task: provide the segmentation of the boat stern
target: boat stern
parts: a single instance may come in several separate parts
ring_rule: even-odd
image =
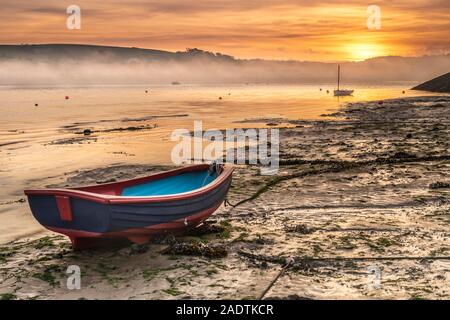
[[[27,195],[30,208],[33,215],[40,224],[49,229],[70,236],[70,232],[82,232],[91,233],[92,236],[104,233],[108,231],[110,220],[109,208],[107,204],[88,200],[71,196],[66,194],[58,194],[58,192],[44,194],[40,191],[26,190],[25,193]]]

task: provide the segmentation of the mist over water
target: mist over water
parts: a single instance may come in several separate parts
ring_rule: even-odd
[[[7,50],[5,55],[0,47],[0,85],[78,85],[101,84],[169,84],[175,81],[187,84],[236,84],[251,83],[284,84],[295,83],[315,84],[336,82],[336,63],[253,60],[239,60],[227,55],[215,54],[196,49],[175,53],[136,49],[118,48],[96,49],[75,46],[62,49],[59,47],[25,51],[26,45],[15,51]],[[385,57],[375,58],[360,62],[341,62],[343,83],[364,84],[384,84],[409,81],[417,83],[428,80],[450,70],[450,55],[411,58],[395,57]]]

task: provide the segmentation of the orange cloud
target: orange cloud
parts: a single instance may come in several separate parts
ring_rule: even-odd
[[[0,43],[6,44],[29,43],[78,43],[125,46],[133,46],[171,50],[183,50],[187,47],[199,47],[206,50],[219,51],[245,58],[287,59],[331,61],[338,60],[359,60],[380,55],[404,55],[408,56],[447,53],[450,47],[450,40],[447,34],[450,29],[450,2],[446,0],[377,1],[382,13],[382,30],[369,31],[366,26],[368,2],[352,0],[343,1],[333,0],[316,1],[308,0],[189,0],[184,1],[166,0],[148,0],[112,1],[86,0],[75,1],[82,8],[82,30],[67,30],[65,26],[67,15],[65,10],[73,1],[42,0],[38,2],[16,1],[3,5],[0,20]]]

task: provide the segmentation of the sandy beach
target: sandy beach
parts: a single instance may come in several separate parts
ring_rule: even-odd
[[[15,189],[9,189],[3,194],[0,212],[4,215],[20,215],[22,219],[9,224],[21,232],[4,236],[0,249],[0,298],[8,299],[258,299],[289,258],[294,258],[293,263],[263,298],[299,299],[447,299],[450,295],[450,141],[450,97],[446,95],[416,95],[394,99],[369,99],[355,99],[324,107],[307,118],[295,113],[299,101],[285,101],[286,108],[270,117],[264,107],[253,116],[228,115],[227,119],[235,128],[280,127],[280,170],[277,176],[260,176],[258,166],[237,165],[228,198],[230,205],[221,207],[204,225],[184,236],[159,238],[146,245],[133,245],[121,242],[108,248],[75,252],[66,238],[43,230],[32,218],[25,197],[19,193],[24,185],[43,186],[74,186],[121,180],[171,168],[169,161],[154,161],[156,157],[139,154],[143,149],[134,143],[122,148],[117,144],[108,144],[105,139],[118,131],[122,140],[128,137],[151,132],[162,137],[174,123],[182,125],[203,114],[189,115],[183,110],[165,110],[159,118],[136,114],[120,118],[121,126],[105,122],[100,126],[70,119],[58,128],[58,134],[47,135],[48,127],[38,130],[24,129],[28,142],[24,142],[19,129],[5,128],[18,138],[3,143],[0,155],[4,161],[13,154],[23,164],[45,146],[48,156],[60,156],[61,162],[32,174],[33,166],[19,169],[10,163],[3,167],[3,185],[18,182]],[[71,265],[80,266],[82,274],[81,290],[68,290],[66,269]],[[74,164],[66,148],[84,148],[83,157]],[[87,127],[97,131],[88,136],[76,133]],[[379,285],[373,286],[371,270],[377,270]],[[221,129],[230,124],[217,121],[208,125]],[[99,154],[99,144],[102,153],[112,159],[106,166]],[[37,145],[21,152],[20,145]],[[223,101],[228,107],[239,102]],[[89,157],[91,166],[84,166]],[[260,101],[253,95],[255,105]],[[13,178],[9,172],[18,172]],[[399,97],[393,93],[388,98]]]

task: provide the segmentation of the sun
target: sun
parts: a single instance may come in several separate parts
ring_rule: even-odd
[[[380,56],[382,56],[386,55],[386,52],[383,46],[378,44],[350,44],[346,46],[346,50],[350,58],[350,60],[359,61],[360,61]]]

